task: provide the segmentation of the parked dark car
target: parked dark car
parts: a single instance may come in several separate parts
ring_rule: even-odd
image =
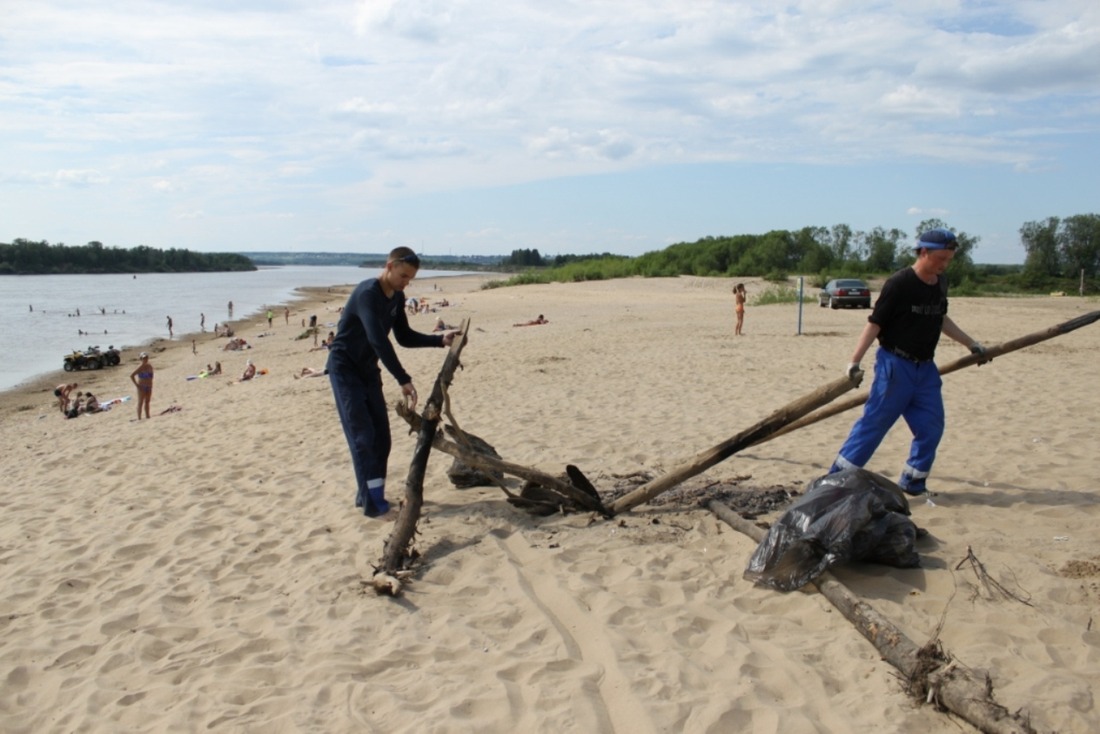
[[[819,305],[823,307],[828,306],[834,309],[842,307],[850,307],[871,308],[871,295],[867,283],[858,279],[836,279],[828,282],[824,289],[819,292]]]

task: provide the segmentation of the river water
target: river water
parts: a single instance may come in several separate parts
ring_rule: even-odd
[[[212,331],[215,323],[234,322],[296,299],[295,288],[306,286],[330,286],[351,284],[376,275],[378,269],[349,267],[315,266],[282,266],[247,272],[215,273],[0,276],[0,390],[6,390],[40,375],[62,369],[65,354],[90,346],[126,348],[147,344],[154,339],[168,337],[167,319],[170,315],[177,340],[187,333],[200,331],[200,320],[204,313],[206,330]],[[466,273],[420,270],[419,278],[461,275]],[[233,304],[232,318],[227,310],[230,300]]]

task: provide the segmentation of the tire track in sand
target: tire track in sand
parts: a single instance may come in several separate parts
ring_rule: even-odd
[[[607,638],[604,625],[580,607],[576,599],[558,584],[556,574],[549,568],[544,554],[534,552],[521,533],[514,532],[507,535],[492,533],[513,568],[519,588],[555,627],[571,659],[591,665],[600,672],[596,695],[590,698],[594,708],[594,715],[599,721],[598,731],[643,734],[655,731],[643,705],[632,693],[632,681],[623,674],[612,646]]]

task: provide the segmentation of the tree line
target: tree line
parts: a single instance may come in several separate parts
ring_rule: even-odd
[[[0,275],[49,274],[72,274],[251,271],[257,268],[249,258],[235,253],[199,253],[184,249],[162,250],[142,245],[127,249],[106,247],[96,240],[82,246],[69,246],[62,243],[52,244],[45,241],[36,242],[24,239],[15,239],[11,244],[0,244]]]
[[[1100,215],[1096,214],[1073,215],[1064,219],[1049,216],[1046,220],[1026,223],[1020,228],[1021,241],[1027,253],[1022,278],[1024,282],[1042,286],[1054,278],[1072,279],[1079,276],[1088,279],[1095,279],[1100,271]]]
[[[1020,229],[1021,242],[1027,254],[1024,266],[981,265],[973,259],[981,237],[953,228],[938,218],[921,221],[911,234],[897,228],[876,227],[869,231],[858,231],[843,223],[828,227],[804,227],[798,230],[774,230],[767,233],[704,237],[694,242],[682,242],[632,258],[610,255],[538,257],[538,250],[515,250],[505,263],[550,268],[553,273],[526,273],[514,282],[544,282],[548,280],[592,280],[628,276],[669,277],[678,275],[756,277],[779,281],[791,274],[811,275],[818,286],[832,278],[891,273],[914,262],[917,235],[935,226],[955,230],[959,245],[947,273],[958,294],[980,286],[987,290],[994,284],[1005,289],[1060,289],[1082,276],[1095,292],[1100,269],[1100,215],[1089,214],[1025,223]]]

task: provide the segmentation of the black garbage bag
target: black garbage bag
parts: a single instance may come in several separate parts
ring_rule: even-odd
[[[866,561],[904,568],[919,567],[920,561],[915,546],[917,528],[909,517],[910,511],[906,496],[895,483],[876,473],[863,469],[849,469],[818,478],[809,483],[806,493],[773,525],[754,553],[743,576],[748,580],[783,591],[795,590],[816,579],[826,570],[836,564],[853,561]]]

